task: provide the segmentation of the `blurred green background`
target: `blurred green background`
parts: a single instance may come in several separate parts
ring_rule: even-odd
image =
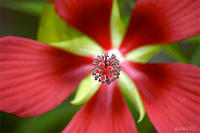
[[[38,30],[39,22],[40,15],[44,6],[47,2],[47,0],[0,0],[0,37],[8,35],[12,35],[17,36],[29,38],[36,39]],[[62,131],[67,124],[80,107],[81,106],[72,106],[69,102],[73,97],[74,94],[59,106],[53,110],[47,113],[37,117],[27,118],[19,118],[10,114],[5,113],[0,111],[0,132],[3,133],[15,132],[24,133],[54,133]],[[200,45],[200,41],[197,39],[191,39],[186,41],[180,42],[174,47],[166,47],[166,51],[165,49],[151,59],[150,62],[172,62],[177,61],[182,62],[186,62],[197,65],[200,65]],[[127,25],[134,4],[134,0],[118,0],[119,5],[120,7],[120,11],[123,22]],[[140,133],[154,133],[156,132],[152,125],[146,116],[144,120],[141,123],[137,123],[137,127]],[[127,102],[135,120],[137,120],[138,116],[137,112],[127,99]],[[180,54],[175,54],[177,53],[172,51],[178,49]]]

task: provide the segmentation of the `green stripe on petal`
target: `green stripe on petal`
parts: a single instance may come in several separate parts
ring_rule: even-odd
[[[48,43],[52,42],[56,42],[66,40],[73,39],[71,38],[77,37],[82,35],[83,34],[79,32],[75,29],[64,22],[56,13],[54,8],[54,4],[50,2],[51,3],[47,3],[43,11],[41,16],[40,21],[37,37],[37,41],[38,40],[42,42]]]
[[[94,78],[92,74],[90,74],[90,75],[86,77],[86,78],[82,80],[76,92],[75,98],[70,102],[75,105],[79,105],[87,102],[96,92],[97,91],[101,84],[100,82],[94,80]]]
[[[165,47],[162,45],[148,45],[150,46],[146,46],[140,47],[126,54],[125,57],[127,59],[135,62],[144,63],[146,62],[155,55],[163,49]]]
[[[145,115],[145,111],[144,106],[139,93],[135,85],[132,81],[125,73],[125,72],[122,71],[120,72],[119,85],[122,92],[129,100],[134,106],[139,113],[139,118],[137,122],[141,122],[143,119]]]
[[[102,48],[94,41],[89,38],[90,37],[82,36],[84,37],[80,37],[65,41],[53,43],[50,43],[50,45],[66,51],[77,55],[86,56],[96,56],[102,54],[103,52]]]
[[[92,40],[88,37],[84,35],[72,27],[67,24],[56,14],[53,3],[49,2],[51,3],[46,4],[45,8],[44,9],[40,20],[40,24],[37,37],[39,41],[47,43],[50,45],[66,51],[77,55],[84,56],[95,56],[99,54],[102,54],[103,52],[102,48],[94,41]]]
[[[113,5],[112,11],[111,24],[111,31],[112,41],[114,48],[118,48],[118,47],[120,44],[122,40],[125,33],[125,30],[126,28],[120,17],[120,14],[118,5],[117,0],[114,0]]]

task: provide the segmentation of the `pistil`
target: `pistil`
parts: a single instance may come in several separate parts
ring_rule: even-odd
[[[105,83],[109,85],[112,82],[119,78],[120,73],[121,69],[120,63],[118,59],[117,59],[115,54],[112,54],[110,58],[107,51],[106,53],[105,51],[104,55],[98,55],[96,59],[93,62],[94,67],[93,71],[93,75],[95,79],[96,80],[102,83]]]

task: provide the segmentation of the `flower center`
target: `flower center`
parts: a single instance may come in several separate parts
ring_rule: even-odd
[[[119,78],[120,73],[121,69],[120,63],[118,59],[117,59],[115,54],[112,54],[110,58],[108,52],[105,52],[104,55],[98,55],[96,59],[94,59],[93,63],[94,67],[93,71],[93,75],[95,78],[95,80],[97,80],[102,83],[105,83],[109,85],[112,82]]]

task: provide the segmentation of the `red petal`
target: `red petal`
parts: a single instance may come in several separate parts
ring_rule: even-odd
[[[81,79],[90,73],[91,66],[89,65],[91,61],[89,58],[76,56],[66,52],[32,40],[22,38],[14,37],[4,37],[0,39],[0,64],[1,68],[0,75],[0,110],[6,112],[14,114],[21,117],[34,116],[44,113],[52,109],[59,104],[69,96],[79,83]]]
[[[101,86],[98,91],[93,97],[74,117],[69,124],[64,130],[63,133],[137,133],[137,131],[134,122],[127,106],[120,92],[116,83],[117,82],[110,84],[109,86],[105,84],[101,85]]]
[[[110,27],[110,20],[112,5],[113,0],[55,0],[55,8],[58,14],[69,24],[73,26],[82,32],[91,37],[95,40],[106,50],[107,50],[111,49],[112,45],[111,46]]]
[[[122,53],[126,53],[138,47],[151,44],[153,45],[158,44],[165,44],[180,41],[192,36],[200,35],[200,0],[138,0],[138,1],[133,11],[131,18],[126,35],[122,44],[120,48]]]
[[[200,132],[200,125],[199,127],[200,119],[200,68],[192,65],[175,63],[155,64],[145,64],[127,63],[127,62],[123,64],[123,68],[135,83],[139,90],[141,94],[146,111],[150,119],[156,128],[158,132],[164,133],[181,132],[196,132],[194,133]]]

